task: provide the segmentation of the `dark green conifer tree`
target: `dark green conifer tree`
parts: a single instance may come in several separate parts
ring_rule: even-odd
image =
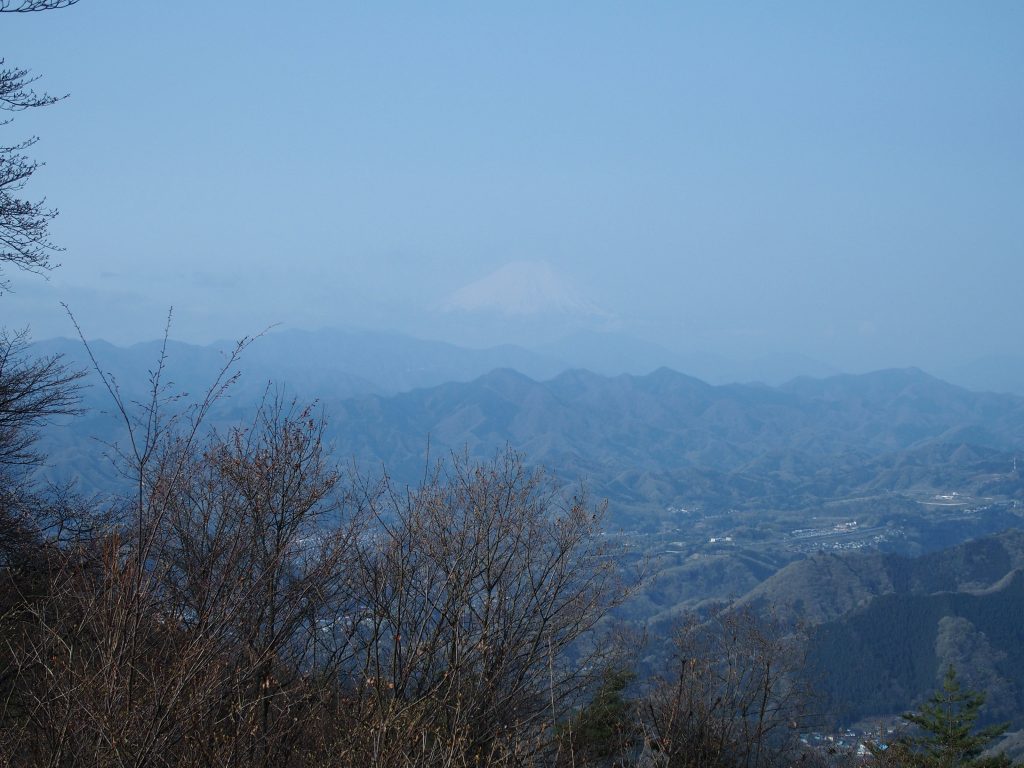
[[[982,757],[982,753],[998,738],[1006,732],[1008,725],[1004,723],[976,729],[979,712],[985,700],[984,692],[963,689],[951,664],[945,674],[942,685],[921,707],[921,712],[903,714],[903,719],[917,727],[918,733],[891,745],[886,750],[874,744],[872,751],[882,765],[919,768],[1009,768],[1013,763],[1003,754]]]
[[[620,668],[605,670],[602,681],[590,703],[576,714],[572,721],[562,726],[559,734],[562,747],[559,764],[574,765],[619,765],[619,761],[631,750],[637,735],[634,708],[624,695],[625,690],[634,677],[633,672]]]

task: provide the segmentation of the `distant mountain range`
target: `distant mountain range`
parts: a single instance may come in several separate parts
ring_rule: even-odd
[[[508,444],[570,479],[585,479],[596,492],[624,504],[661,504],[676,498],[699,498],[724,504],[743,504],[745,499],[771,497],[786,506],[814,497],[885,487],[890,490],[929,481],[929,473],[942,466],[944,487],[958,470],[1008,474],[1014,451],[1024,451],[1024,397],[972,393],[911,369],[817,380],[802,379],[777,388],[755,385],[712,386],[666,368],[645,376],[604,377],[585,371],[570,371],[542,383],[510,370],[497,370],[468,383],[453,383],[387,397],[361,397],[330,404],[332,433],[343,453],[382,463],[402,477],[420,474],[428,435],[434,451],[463,450],[484,457]]]
[[[456,381],[470,381],[496,368],[511,367],[539,379],[550,378],[566,368],[562,360],[510,345],[479,350],[392,333],[349,330],[271,331],[253,340],[243,353],[239,369],[242,374],[239,397],[250,397],[263,389],[268,381],[284,386],[301,397],[338,399],[361,394],[389,394]],[[168,346],[168,374],[179,388],[194,393],[206,388],[236,343],[227,340],[203,346],[171,341]],[[122,348],[103,341],[92,341],[91,346],[103,370],[111,372],[131,393],[145,390],[148,372],[157,364],[161,342],[153,341]],[[72,339],[52,339],[35,343],[34,350],[41,354],[61,353],[83,367],[89,363],[81,341]]]
[[[245,354],[241,384],[218,414],[221,421],[239,417],[260,396],[268,380],[285,380],[300,398],[320,397],[329,417],[329,433],[341,458],[353,457],[367,467],[386,466],[394,476],[411,480],[422,476],[428,443],[435,457],[457,450],[484,457],[511,445],[531,461],[551,468],[566,482],[583,481],[621,513],[633,516],[682,498],[719,506],[769,503],[792,509],[815,499],[920,486],[941,488],[967,477],[991,476],[990,483],[1005,483],[1015,451],[1024,455],[1024,397],[966,391],[911,368],[795,381],[776,387],[754,384],[713,385],[665,368],[643,375],[602,376],[585,370],[562,371],[557,359],[513,347],[473,350],[387,334],[275,332],[257,340]],[[128,399],[140,397],[159,350],[154,342],[122,350],[99,342],[92,347],[102,367],[113,372]],[[180,390],[199,392],[225,359],[216,348],[171,344],[168,375]],[[48,449],[69,469],[80,465],[73,457],[91,449],[87,433],[111,442],[118,432],[114,421],[97,412],[49,438]],[[61,351],[81,360],[82,348],[63,339],[38,344],[39,352]],[[110,408],[105,394],[94,386],[87,403],[97,409]],[[497,362],[512,362],[543,381],[508,368],[489,370]]]
[[[337,458],[376,472],[383,466],[399,482],[417,483],[428,460],[455,452],[485,459],[511,445],[532,465],[544,465],[567,487],[583,481],[596,499],[608,498],[612,527],[628,557],[648,551],[661,557],[662,571],[624,610],[664,635],[684,610],[738,602],[814,624],[812,656],[831,710],[844,720],[910,707],[935,684],[936,668],[953,661],[994,692],[990,716],[1024,708],[1024,629],[1019,617],[1024,598],[1024,535],[1016,531],[914,559],[878,552],[809,555],[794,545],[793,528],[856,518],[864,528],[897,537],[902,551],[923,552],[1019,521],[1024,492],[1024,397],[967,390],[912,368],[794,379],[784,384],[711,384],[665,367],[641,374],[606,375],[567,367],[555,349],[537,353],[513,346],[477,350],[387,334],[328,331],[269,333],[246,350],[240,384],[210,417],[213,424],[236,423],[250,415],[268,380],[285,381],[301,399],[320,398]],[[89,413],[43,435],[55,477],[77,477],[86,492],[117,488],[113,465],[95,459],[103,444],[124,439],[106,396],[96,385],[87,394]],[[113,374],[127,400],[142,397],[160,351],[155,342],[124,349],[98,342],[91,346],[102,367]],[[176,390],[202,391],[225,360],[218,348],[171,343],[167,373]],[[963,511],[932,514],[930,505],[954,491],[979,499]],[[36,351],[84,359],[78,342],[54,340],[37,344]],[[1000,500],[991,514],[981,511],[987,498]],[[638,349],[637,361],[654,349]]]
[[[734,360],[709,352],[679,352],[619,331],[575,330],[557,340],[529,348],[513,345],[479,348],[422,339],[399,333],[348,329],[326,329],[318,331],[270,331],[254,341],[242,360],[243,386],[255,391],[271,380],[288,386],[303,397],[339,398],[360,394],[390,394],[452,382],[466,382],[498,368],[509,368],[537,380],[546,380],[571,369],[585,369],[608,377],[622,374],[645,375],[665,366],[712,384],[756,382],[779,385],[800,377],[827,378],[843,373],[822,362],[800,355],[772,355],[745,361]],[[1024,356],[980,359],[975,365],[950,368],[942,378],[973,390],[1024,394]],[[178,384],[193,392],[207,383],[234,342],[222,341],[207,346],[172,341],[169,346],[170,370]],[[155,365],[160,343],[154,341],[123,347],[94,340],[93,346],[103,367],[114,372],[127,387],[144,386],[147,371]],[[80,340],[59,338],[37,342],[36,349],[43,353],[62,352],[75,361],[86,358]]]

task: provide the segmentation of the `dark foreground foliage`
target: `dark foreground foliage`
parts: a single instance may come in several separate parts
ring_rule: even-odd
[[[153,372],[150,398],[127,406],[112,381],[106,380],[129,437],[111,450],[131,492],[113,502],[91,503],[65,490],[34,488],[28,469],[10,476],[0,499],[0,763],[11,766],[605,766],[756,767],[820,763],[797,739],[815,715],[810,691],[802,681],[804,641],[797,629],[738,610],[690,621],[678,628],[672,660],[650,681],[633,680],[629,645],[611,642],[602,622],[627,593],[622,567],[601,536],[602,509],[561,489],[510,451],[480,465],[457,455],[426,474],[416,489],[340,472],[327,457],[323,421],[315,410],[268,395],[252,423],[219,432],[202,427],[212,404],[232,381],[233,355],[205,396],[188,408],[164,387],[162,358]],[[891,765],[918,765],[919,749],[893,747],[883,758]],[[57,389],[75,385],[61,366],[42,377]],[[17,425],[6,434],[20,446],[25,437]],[[973,741],[963,760],[978,756]]]
[[[27,527],[6,542],[2,575],[2,759],[14,765],[450,765],[524,762],[543,752],[552,723],[586,686],[578,651],[570,665],[566,653],[621,596],[616,571],[596,536],[601,515],[581,498],[566,499],[509,453],[482,467],[455,460],[414,490],[359,483],[345,489],[324,456],[321,423],[309,411],[269,402],[252,425],[198,442],[193,429],[152,429],[121,455],[133,459],[137,493],[118,507],[115,521],[84,540],[63,544]]]
[[[427,474],[417,489],[342,474],[327,460],[322,420],[314,411],[269,395],[250,424],[219,432],[201,428],[212,404],[231,382],[232,357],[204,398],[187,408],[162,384],[164,360],[157,361],[148,401],[127,406],[112,381],[104,379],[126,426],[127,441],[110,449],[132,491],[115,502],[87,503],[68,493],[34,489],[27,472],[10,481],[3,498],[4,534],[0,539],[0,759],[5,765],[311,766],[625,765],[770,765],[787,752],[794,701],[788,639],[739,614],[681,630],[675,666],[659,682],[627,696],[621,653],[602,641],[597,624],[626,596],[621,566],[605,548],[600,528],[603,510],[564,492],[509,452],[481,465],[457,456]],[[42,378],[58,389],[75,384],[55,366]]]

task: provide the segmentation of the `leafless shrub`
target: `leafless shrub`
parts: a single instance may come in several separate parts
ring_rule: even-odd
[[[811,694],[802,680],[804,644],[799,632],[770,619],[763,619],[748,611],[725,611],[708,621],[690,620],[679,629],[672,671],[655,684],[642,703],[642,721],[646,731],[647,753],[653,764],[673,767],[722,766],[753,768],[787,764],[797,751],[797,730],[806,719]]]
[[[362,612],[354,615],[360,652],[354,695],[371,707],[371,716],[389,722],[413,722],[416,739],[405,747],[406,761],[441,749],[454,751],[447,763],[518,764],[550,742],[552,726],[587,679],[587,660],[571,657],[578,642],[623,595],[620,572],[599,541],[601,510],[590,507],[583,496],[565,499],[541,472],[527,470],[519,456],[510,451],[481,466],[457,456],[416,491],[399,492],[388,482],[366,502],[377,527],[361,540],[357,564]]]
[[[49,536],[38,589],[11,588],[0,622],[5,667],[0,708],[0,758],[12,765],[264,765],[454,766],[543,764],[557,747],[554,723],[565,718],[596,669],[583,639],[624,594],[618,566],[600,544],[601,511],[580,495],[567,497],[510,451],[483,465],[456,456],[413,489],[399,490],[390,481],[345,492],[325,453],[322,417],[314,410],[269,395],[250,424],[220,433],[202,431],[202,422],[231,381],[238,349],[204,397],[185,408],[165,383],[163,354],[151,375],[148,400],[125,404],[115,382],[96,367],[127,427],[128,442],[112,449],[135,490],[106,518],[82,535]]]

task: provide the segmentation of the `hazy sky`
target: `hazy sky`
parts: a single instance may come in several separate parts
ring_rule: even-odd
[[[27,191],[62,209],[52,235],[68,248],[50,282],[14,274],[16,294],[0,297],[0,320],[8,326],[30,322],[37,337],[70,333],[57,301],[69,302],[90,335],[125,343],[158,335],[167,306],[177,308],[176,337],[200,341],[236,336],[278,321],[286,327],[373,326],[466,340],[465,327],[488,328],[486,341],[530,341],[539,323],[484,323],[440,311],[449,296],[512,261],[545,262],[563,290],[603,312],[591,322],[675,347],[741,357],[780,352],[805,354],[847,369],[960,362],[979,354],[1024,351],[1024,2],[550,3],[399,3],[84,0],[68,10],[0,17],[0,55],[43,76],[42,87],[71,98],[2,127],[4,143],[38,133],[34,155],[47,162]]]

